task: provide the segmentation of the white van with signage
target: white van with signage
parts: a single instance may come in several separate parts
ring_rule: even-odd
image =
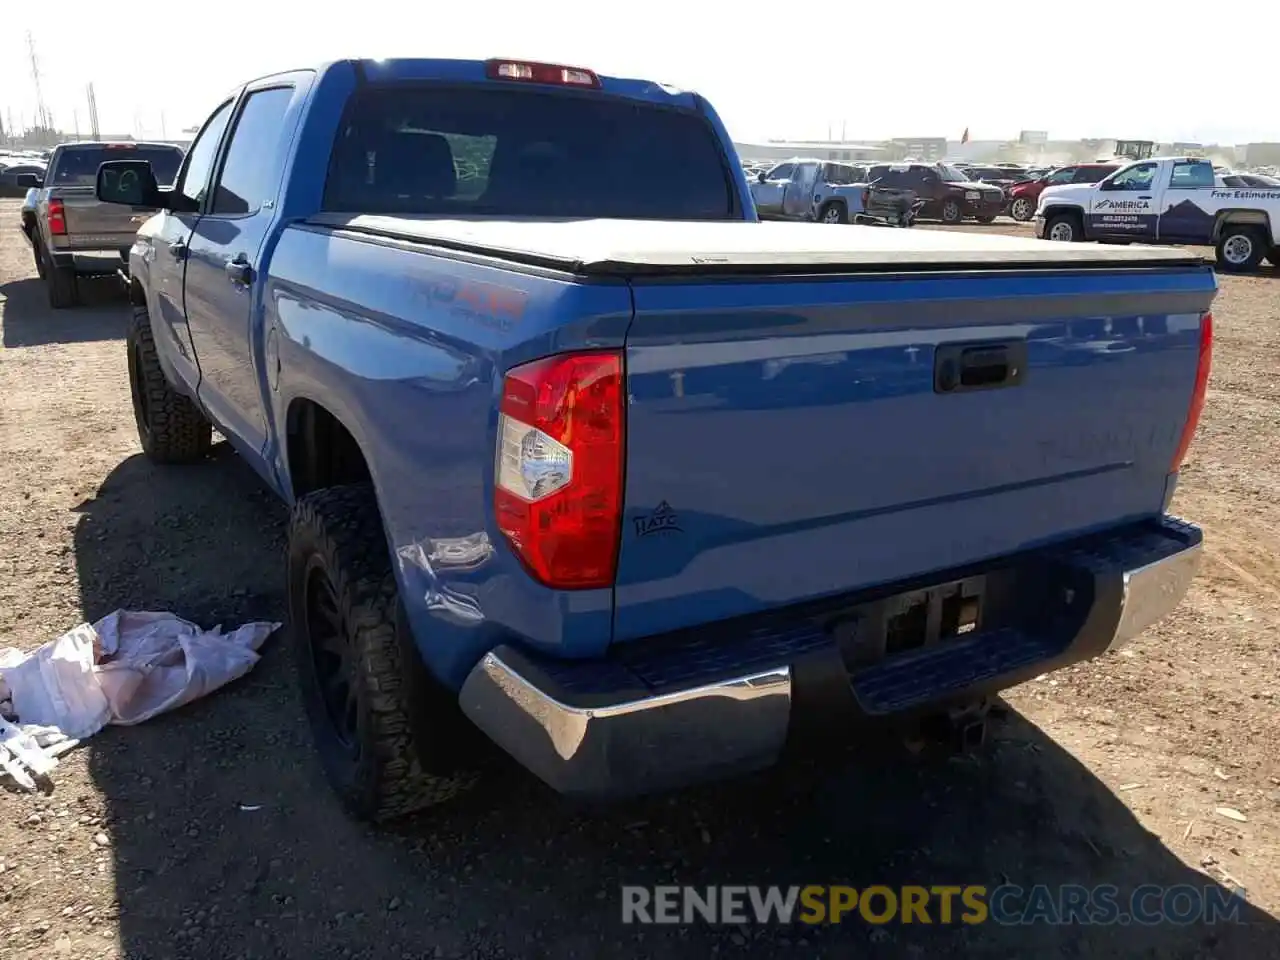
[[[1131,162],[1096,184],[1049,187],[1040,196],[1035,216],[1036,236],[1059,241],[1100,240],[1114,242],[1142,242],[1216,246],[1218,268],[1229,271],[1255,270],[1264,258],[1280,267],[1280,188],[1233,188],[1222,185],[1209,160],[1176,156]]]

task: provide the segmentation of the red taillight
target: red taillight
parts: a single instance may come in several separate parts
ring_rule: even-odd
[[[1198,363],[1195,383],[1187,416],[1177,450],[1172,461],[1170,472],[1176,472],[1180,469],[1196,431],[1204,404],[1212,360],[1213,318],[1211,313],[1206,313],[1201,320]]]
[[[48,201],[47,214],[47,219],[50,235],[67,235],[67,229],[64,202],[59,199],[52,199]]]
[[[862,204],[864,211],[869,207],[871,192],[869,188],[862,191]]]
[[[541,583],[560,590],[612,586],[615,577],[621,519],[624,428],[623,360],[619,351],[593,351],[544,358],[512,369],[504,380],[499,419],[495,473],[495,509],[497,525],[531,574]]]
[[[594,88],[600,88],[601,84],[598,76],[592,71],[576,67],[536,62],[495,59],[486,62],[486,74],[489,79],[511,80],[535,83]]]

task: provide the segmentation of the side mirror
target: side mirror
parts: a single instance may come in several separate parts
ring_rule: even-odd
[[[21,188],[31,189],[32,188],[41,188],[43,181],[39,175],[32,173],[17,174],[16,181],[16,185]]]
[[[162,206],[159,188],[150,162],[134,160],[106,161],[99,166],[96,183],[96,197],[102,202],[134,206],[157,207]]]
[[[767,182],[767,171],[762,170],[758,173],[756,178],[758,182],[762,184]]]

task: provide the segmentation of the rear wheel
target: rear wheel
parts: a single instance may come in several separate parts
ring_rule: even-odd
[[[148,458],[155,462],[169,464],[198,462],[208,455],[212,440],[212,425],[189,398],[175,391],[170,385],[159,363],[147,309],[141,305],[134,309],[126,341],[128,353],[128,370],[135,420],[141,445]]]
[[[1263,238],[1256,227],[1249,225],[1235,225],[1229,224],[1223,228],[1216,247],[1217,263],[1220,269],[1231,272],[1242,272],[1254,270],[1259,266],[1268,249]]]
[[[383,526],[370,484],[325,488],[299,500],[292,514],[287,557],[288,614],[303,701],[321,763],[329,782],[349,812],[360,820],[386,821],[447,800],[471,787],[478,777],[459,763],[465,747],[475,735],[452,697],[432,679],[421,662],[403,617]]]
[[[1009,209],[1010,216],[1017,221],[1024,222],[1030,221],[1034,215],[1034,205],[1030,199],[1025,197],[1017,197],[1011,203]]]
[[[50,308],[61,309],[77,306],[80,302],[80,295],[77,278],[74,268],[59,266],[50,260],[48,254],[42,249],[44,268],[40,275],[45,281]]]
[[[846,210],[844,205],[838,201],[829,201],[820,208],[818,215],[818,221],[822,223],[833,224],[839,224],[846,223],[848,219]]]
[[[944,223],[953,224],[960,223],[962,219],[962,211],[959,202],[952,199],[948,199],[942,202],[940,213],[941,218]]]
[[[1060,242],[1075,242],[1083,239],[1081,225],[1078,217],[1068,212],[1051,217],[1045,226],[1045,239]]]

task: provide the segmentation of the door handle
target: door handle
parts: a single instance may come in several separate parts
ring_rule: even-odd
[[[244,254],[239,254],[224,265],[224,271],[233,284],[247,286],[252,282],[253,271]]]
[[[1148,200],[1152,199],[1152,195],[1140,195],[1137,199],[1144,200]]]
[[[185,239],[172,241],[168,244],[168,248],[171,254],[175,259],[182,260],[186,258],[188,248]]]

